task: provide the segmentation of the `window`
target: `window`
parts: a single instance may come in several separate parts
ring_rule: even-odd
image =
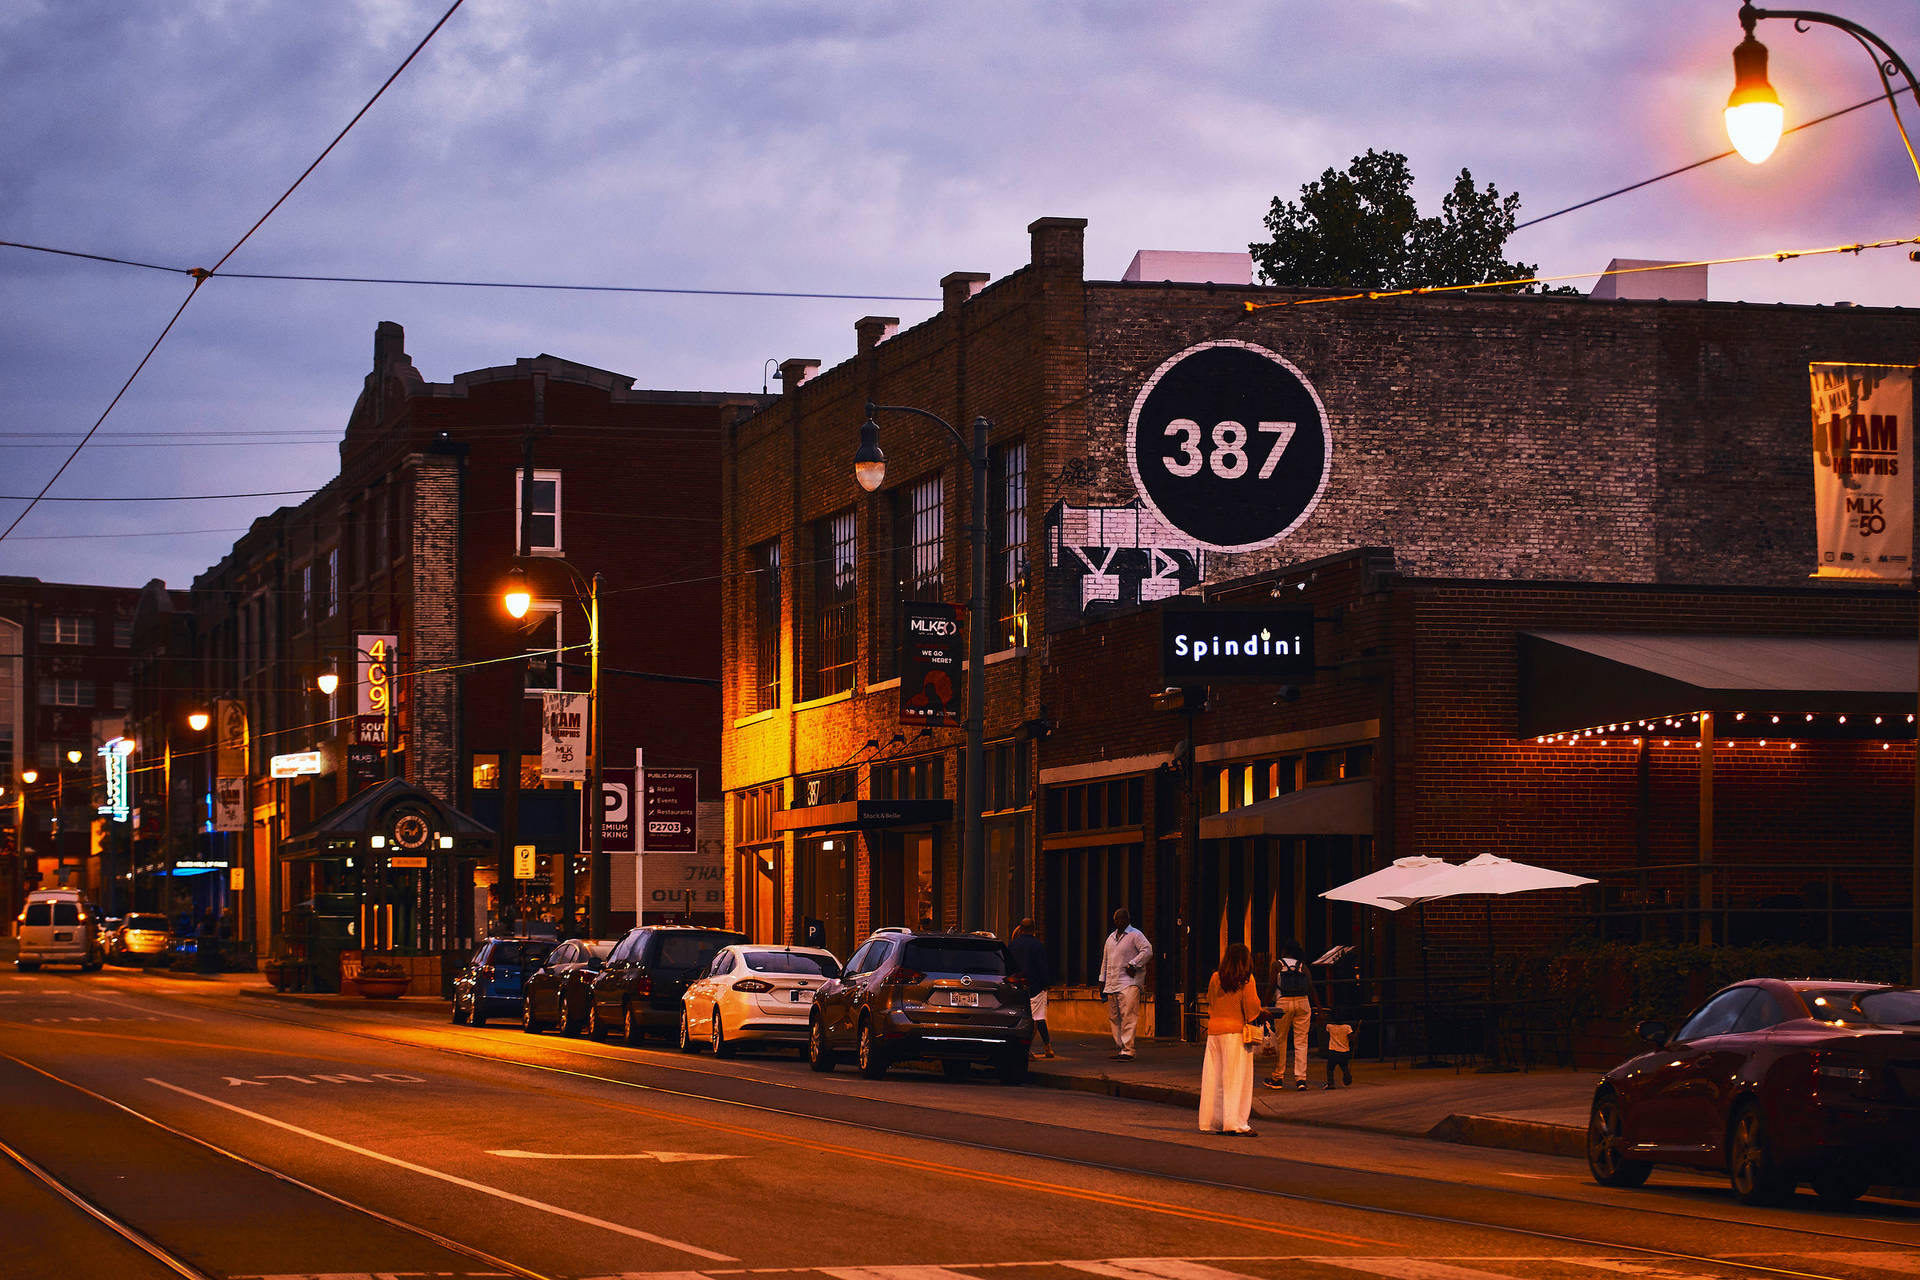
[[[1757,993],[1753,987],[1738,987],[1713,998],[1690,1018],[1672,1038],[1674,1042],[1685,1042],[1730,1033],[1747,1003]]]
[[[562,551],[560,514],[561,474],[559,470],[534,469],[531,490],[531,498],[528,502],[525,470],[516,470],[514,483],[516,499],[514,535],[517,546],[524,523],[528,554],[558,555]]]
[[[857,799],[858,771],[855,767],[803,776],[796,779],[796,808],[841,803]]]
[[[132,708],[132,682],[117,681],[112,684],[112,700],[110,704],[110,710],[126,711]]]
[[[778,539],[755,546],[751,552],[752,565],[753,641],[752,683],[748,691],[748,714],[769,710],[781,704],[781,560]]]
[[[338,547],[328,550],[326,561],[323,616],[332,617],[336,614],[340,601],[340,555]]]
[[[40,706],[92,707],[96,704],[94,682],[87,680],[60,678],[49,678],[41,681],[40,692]]]
[[[939,799],[945,796],[943,762],[940,756],[924,756],[909,761],[873,766],[870,774],[872,799]]]
[[[1027,550],[1027,497],[1026,448],[1024,442],[1013,442],[1000,450],[998,458],[1000,501],[997,522],[996,573],[993,581],[998,625],[990,640],[990,649],[997,650],[1027,645],[1029,597]]]
[[[737,844],[765,843],[775,837],[772,828],[772,815],[780,809],[778,784],[739,792],[735,797],[735,835]]]
[[[758,972],[829,977],[838,977],[841,969],[831,956],[782,951],[750,951],[744,953],[744,962],[747,968]]]
[[[116,616],[114,623],[113,638],[114,646],[118,648],[129,648],[132,642],[133,630],[133,619],[131,615]]]
[[[1045,851],[1045,876],[1041,884],[1045,936],[1051,970],[1059,986],[1090,984],[1097,978],[1104,944],[1114,907],[1126,907],[1134,921],[1142,920],[1144,856],[1141,843],[1131,843]]]
[[[815,582],[813,656],[815,669],[808,697],[825,697],[852,689],[855,654],[856,592],[856,545],[854,512],[847,510],[815,524],[813,577]]]
[[[504,782],[501,767],[501,756],[496,753],[473,753],[471,769],[472,785],[475,790],[498,790]],[[573,783],[556,779],[544,779],[540,771],[541,756],[535,754],[520,756],[519,791],[546,790],[572,790]]]
[[[526,664],[524,690],[531,697],[546,691],[557,691],[565,688],[561,665],[564,643],[560,603],[552,600],[536,600],[531,605],[524,621],[524,651],[528,656]]]
[[[299,569],[299,583],[295,616],[295,626],[305,627],[313,617],[313,566],[310,561]]]
[[[390,557],[390,530],[391,494],[384,488],[376,492],[373,502],[374,510],[374,544],[372,572],[379,572],[387,567]]]
[[[1055,834],[1142,826],[1144,819],[1144,779],[1140,776],[1049,788],[1046,796],[1045,833]]]
[[[89,615],[52,615],[41,617],[39,628],[39,641],[44,644],[82,645],[89,646],[95,644],[95,620]]]
[[[900,673],[900,655],[904,641],[904,602],[941,602],[945,600],[944,561],[944,479],[939,474],[903,488],[893,495],[892,563],[894,582],[892,618],[893,640],[888,652],[892,662],[885,675],[892,676]]]
[[[986,777],[984,795],[984,812],[998,812],[1025,809],[1030,805],[1030,789],[1028,784],[1031,750],[1031,742],[1024,738],[1013,741],[985,745]]]

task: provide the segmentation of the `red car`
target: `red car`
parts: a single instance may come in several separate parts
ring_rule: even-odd
[[[1656,1164],[1725,1171],[1739,1200],[1751,1204],[1779,1204],[1806,1180],[1824,1201],[1844,1204],[1875,1185],[1913,1181],[1920,1160],[1920,990],[1837,981],[1753,979],[1715,993],[1669,1037],[1664,1022],[1642,1022],[1638,1033],[1656,1047],[1607,1072],[1595,1091],[1586,1143],[1591,1174],[1601,1185],[1641,1186]]]

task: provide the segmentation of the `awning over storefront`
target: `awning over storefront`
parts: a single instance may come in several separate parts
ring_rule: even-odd
[[[1260,836],[1349,835],[1371,835],[1374,830],[1373,780],[1364,778],[1302,789],[1201,819],[1198,830],[1202,839]]]
[[[1519,638],[1519,699],[1517,735],[1523,738],[1696,712],[1766,714],[1885,714],[1889,719],[1886,737],[1912,736],[1904,716],[1916,708],[1916,640],[1850,636],[1777,636],[1647,633],[1523,632]]]
[[[774,832],[828,832],[928,825],[953,820],[953,801],[944,799],[904,799],[900,800],[857,800],[803,807],[774,813],[771,825]]]

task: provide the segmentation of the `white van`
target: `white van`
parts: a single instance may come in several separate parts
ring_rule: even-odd
[[[17,919],[18,951],[17,968],[24,973],[36,970],[44,963],[76,964],[87,970],[98,970],[104,962],[96,916],[80,892],[73,890],[44,890],[30,893]]]

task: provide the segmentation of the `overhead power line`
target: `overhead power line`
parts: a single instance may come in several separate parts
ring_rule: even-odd
[[[93,502],[168,502],[213,501],[248,498],[291,496],[306,496],[318,491],[315,487],[297,490],[242,492],[219,494],[133,496],[41,496],[37,500],[27,495],[12,495],[0,494],[0,501]]]
[[[465,0],[454,0],[449,8],[347,124],[268,209],[221,257],[211,269],[191,268],[193,284],[175,312],[92,426],[38,492],[0,534],[0,541],[5,541],[37,506],[90,441],[144,369],[207,279],[221,268],[286,201],[372,107],[459,8]]]

